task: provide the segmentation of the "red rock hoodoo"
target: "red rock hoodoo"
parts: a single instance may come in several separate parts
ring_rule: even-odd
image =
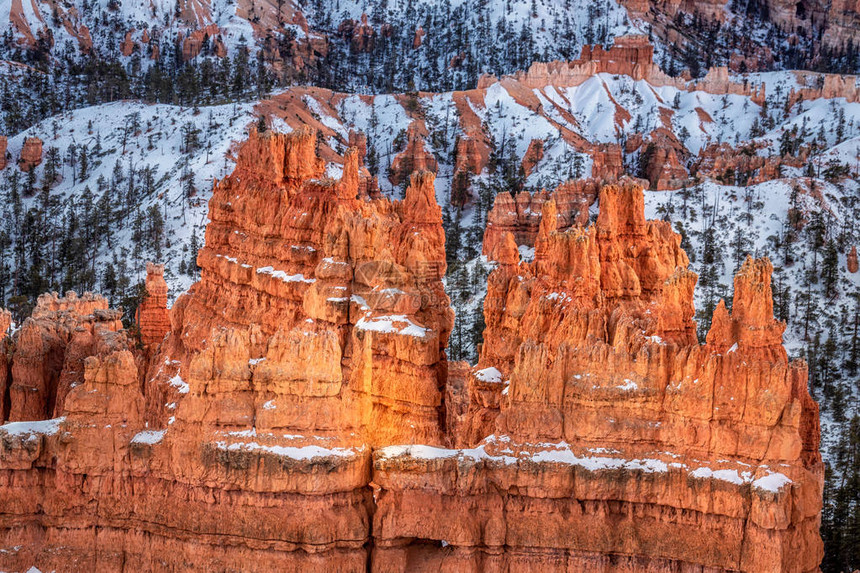
[[[7,164],[7,156],[6,158],[7,150],[7,136],[0,136],[0,170],[4,169]]]
[[[164,338],[170,328],[170,321],[167,306],[168,288],[163,276],[165,266],[148,262],[146,266],[147,274],[145,283],[146,295],[138,309],[137,321],[140,331],[141,341],[145,347],[150,348],[157,346]]]
[[[437,162],[434,156],[425,147],[424,142],[415,121],[407,128],[405,149],[393,159],[390,169],[389,179],[393,185],[399,185],[407,181],[410,175],[416,171],[427,171],[435,173],[437,169]]]
[[[25,139],[18,163],[19,167],[22,171],[27,172],[39,165],[42,160],[42,150],[43,144],[42,140],[36,137],[29,137]]]
[[[818,408],[806,392],[806,366],[788,359],[780,341],[784,325],[774,320],[768,261],[747,259],[736,278],[732,313],[720,304],[705,345],[698,344],[692,319],[695,276],[669,223],[645,220],[642,188],[630,181],[603,187],[596,181],[567,183],[551,193],[500,195],[491,213],[485,248],[498,263],[489,278],[484,342],[478,367],[447,361],[445,350],[454,319],[444,287],[445,240],[431,172],[413,173],[402,202],[380,197],[359,166],[358,151],[347,151],[341,180],[324,179],[313,131],[301,129],[287,135],[250,133],[233,174],[214,186],[205,244],[198,257],[202,278],[169,310],[170,330],[148,353],[137,350],[101,298],[46,296],[0,356],[11,360],[10,381],[14,421],[0,429],[0,546],[19,549],[0,553],[0,569],[84,571],[416,571],[427,570],[813,572],[820,561],[821,460],[818,451]],[[165,311],[162,269],[148,266],[149,307],[142,306],[139,320]],[[518,246],[534,247],[534,261],[521,260]],[[599,216],[589,225],[589,208],[599,194]]]
[[[818,532],[823,469],[818,451],[817,407],[806,391],[806,364],[789,361],[780,341],[784,325],[773,319],[769,261],[748,259],[736,276],[733,313],[720,304],[705,346],[696,341],[692,295],[696,279],[669,223],[645,220],[642,188],[627,183],[600,189],[600,213],[594,226],[564,225],[553,197],[544,202],[533,263],[503,261],[491,275],[485,306],[486,328],[480,361],[470,380],[470,414],[462,444],[472,448],[440,452],[392,447],[374,454],[381,493],[374,522],[389,528],[373,532],[378,538],[439,538],[471,550],[423,557],[441,563],[492,563],[503,567],[526,562],[550,570],[658,571],[695,563],[715,571],[816,571],[823,552]],[[445,517],[423,516],[394,507],[444,508]]]

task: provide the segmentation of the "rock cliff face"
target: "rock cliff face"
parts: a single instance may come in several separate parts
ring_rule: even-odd
[[[619,36],[608,50],[600,46],[584,46],[579,59],[570,61],[537,62],[531,65],[528,70],[504,77],[501,81],[515,81],[531,89],[552,86],[562,87],[579,85],[594,75],[600,73],[627,75],[636,80],[644,80],[655,86],[672,86],[682,90],[695,90],[718,94],[734,94],[748,96],[756,103],[761,104],[765,98],[764,86],[732,81],[726,67],[710,68],[704,78],[691,82],[681,77],[671,77],[665,74],[653,60],[654,48],[644,35]],[[500,80],[492,76],[482,76],[478,84],[478,88],[485,88]]]
[[[815,571],[823,552],[817,535],[822,467],[818,452],[817,407],[806,391],[806,364],[788,361],[780,340],[785,325],[773,319],[769,261],[748,259],[736,277],[733,311],[719,305],[705,346],[696,341],[692,298],[696,275],[686,269],[687,259],[668,223],[644,220],[642,188],[630,183],[601,188],[597,224],[589,227],[563,225],[553,197],[544,202],[533,263],[503,260],[491,275],[485,306],[486,329],[481,357],[469,383],[471,398],[463,450],[390,447],[374,454],[375,482],[382,488],[373,525],[381,556],[401,564],[417,558],[397,547],[406,538],[445,539],[446,549],[426,547],[420,559],[458,566],[533,567],[551,570],[624,570],[657,571],[700,564],[714,571]],[[445,508],[422,517],[407,508]],[[509,233],[504,242],[517,244]]]
[[[83,361],[88,357],[125,343],[122,335],[118,334],[122,328],[119,312],[108,309],[107,299],[87,293],[79,297],[71,291],[64,297],[58,297],[56,293],[39,297],[36,307],[10,340],[6,340],[4,356],[7,366],[4,370],[5,380],[0,385],[4,405],[1,418],[10,421],[46,419],[63,415],[66,395],[83,382]],[[0,321],[0,326],[9,327],[8,315],[6,320]]]
[[[146,299],[140,310],[142,352],[99,297],[45,296],[0,356],[12,364],[0,381],[13,422],[0,427],[0,547],[0,569],[84,571],[399,571],[444,570],[649,571],[815,571],[822,554],[817,529],[822,501],[817,408],[806,392],[806,365],[788,360],[780,341],[784,326],[773,319],[769,262],[749,259],[737,275],[732,312],[721,303],[704,346],[696,341],[692,299],[696,278],[669,224],[645,220],[642,188],[631,181],[605,187],[596,181],[570,182],[550,193],[499,195],[490,216],[485,249],[498,264],[489,278],[484,342],[478,367],[448,362],[444,353],[454,317],[441,280],[445,272],[444,239],[432,172],[413,173],[402,202],[379,197],[359,165],[359,151],[347,151],[341,180],[324,179],[314,131],[297,130],[288,135],[252,133],[239,154],[235,173],[215,185],[204,247],[198,255],[202,278],[169,311],[170,331],[162,337],[165,308],[162,269],[148,265]],[[589,208],[599,195],[599,216],[590,226]],[[520,260],[522,246],[535,249],[533,261]]]

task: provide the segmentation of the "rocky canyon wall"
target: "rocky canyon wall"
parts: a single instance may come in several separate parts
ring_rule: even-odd
[[[588,228],[572,223],[552,198],[544,202],[533,263],[520,262],[513,230],[505,230],[495,250],[508,255],[491,274],[485,308],[486,328],[480,361],[467,385],[472,399],[461,450],[396,445],[374,452],[375,481],[381,489],[374,518],[375,558],[392,569],[417,567],[421,563],[467,570],[632,571],[692,570],[695,563],[709,571],[816,571],[822,552],[818,531],[823,470],[818,450],[817,407],[806,392],[806,364],[788,361],[780,340],[785,325],[773,320],[769,261],[748,259],[736,277],[733,311],[720,304],[705,345],[696,342],[692,298],[696,275],[690,271],[678,237],[665,222],[645,221],[642,189],[633,183],[601,188],[598,222]],[[415,549],[416,538],[426,542]]]
[[[234,174],[215,184],[204,247],[197,256],[202,278],[167,311],[161,268],[149,265],[138,346],[99,296],[44,296],[30,318],[3,342],[5,425],[0,426],[0,548],[0,569],[80,571],[655,571],[815,571],[822,554],[818,532],[822,478],[816,406],[806,391],[806,366],[788,359],[780,341],[784,326],[773,319],[769,262],[749,259],[736,277],[733,309],[719,305],[705,345],[696,341],[692,299],[696,278],[669,224],[645,220],[642,188],[636,183],[571,182],[550,193],[499,195],[490,214],[484,250],[498,265],[489,277],[484,341],[478,366],[447,362],[445,351],[454,318],[441,280],[445,273],[444,235],[431,172],[412,173],[402,202],[382,198],[359,165],[358,150],[347,151],[340,180],[327,179],[310,129],[287,134],[252,133],[240,151]],[[533,261],[522,260],[520,248],[534,249]],[[590,223],[595,198],[600,214]]]

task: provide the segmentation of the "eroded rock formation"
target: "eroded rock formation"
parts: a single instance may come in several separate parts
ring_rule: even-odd
[[[346,153],[341,180],[326,179],[312,130],[296,130],[288,135],[252,133],[239,154],[234,173],[214,186],[199,281],[170,309],[170,331],[159,344],[145,317],[164,315],[162,278],[157,265],[148,267],[149,306],[142,306],[139,321],[152,352],[138,351],[101,299],[46,296],[13,340],[11,385],[29,389],[38,399],[15,397],[15,419],[39,419],[0,426],[0,545],[19,549],[0,554],[0,568],[87,571],[287,571],[540,570],[553,571],[815,571],[822,552],[817,531],[821,502],[817,407],[806,393],[806,365],[789,361],[781,344],[783,325],[773,319],[769,262],[748,260],[737,274],[732,312],[718,306],[706,345],[696,341],[692,296],[696,278],[669,223],[645,220],[642,188],[632,182],[602,187],[595,181],[567,183],[551,193],[498,195],[484,244],[498,263],[487,285],[485,339],[478,367],[448,362],[444,353],[454,319],[441,280],[445,272],[444,237],[432,172],[413,173],[402,201],[377,198],[353,148]],[[599,193],[599,216],[589,225],[589,208]],[[61,380],[43,383],[47,363]],[[522,246],[534,249],[533,261],[520,255]]]
[[[481,77],[478,83],[478,88],[486,88],[498,81],[514,81],[530,89],[551,86],[559,87],[580,85],[594,75],[600,73],[626,75],[638,80],[644,80],[654,86],[672,86],[678,89],[690,91],[694,90],[717,94],[735,94],[750,97],[753,102],[760,104],[765,100],[765,85],[730,80],[727,67],[711,68],[703,79],[690,82],[682,77],[673,77],[666,75],[653,60],[654,48],[645,36],[631,35],[617,37],[609,50],[599,46],[584,45],[579,59],[570,61],[537,62],[532,64],[527,71],[521,71],[511,76],[506,76],[500,80],[493,76],[486,75]]]
[[[164,277],[164,265],[147,262],[146,268],[147,274],[145,282],[146,294],[137,311],[137,321],[140,331],[141,341],[145,348],[153,348],[161,342],[170,329],[170,321],[167,306],[168,289]]]
[[[100,296],[86,293],[81,297],[70,291],[64,298],[54,293],[40,296],[30,317],[25,320],[12,339],[4,342],[7,351],[3,353],[7,364],[5,384],[0,384],[4,406],[3,419],[11,421],[44,419],[63,416],[66,395],[83,381],[83,362],[87,357],[104,352],[109,348],[124,344],[119,312],[108,309],[107,300]],[[4,312],[0,325],[5,333],[11,321],[9,314]]]
[[[399,185],[407,181],[412,173],[418,171],[427,171],[435,173],[437,169],[437,162],[433,154],[427,150],[416,122],[412,122],[407,129],[405,149],[393,159],[390,169],[389,179],[393,185]]]
[[[367,14],[362,14],[359,22],[349,19],[342,21],[338,28],[338,33],[345,41],[349,41],[351,49],[356,52],[371,52],[376,44],[376,31],[368,22]]]
[[[533,263],[502,261],[491,275],[485,306],[486,328],[480,361],[469,383],[471,397],[464,450],[387,448],[375,454],[376,482],[381,489],[373,530],[382,555],[397,563],[418,559],[397,546],[404,537],[445,540],[454,550],[426,549],[420,559],[446,565],[511,567],[524,562],[550,570],[622,570],[655,571],[697,563],[716,571],[816,571],[823,551],[818,534],[822,471],[818,445],[817,407],[806,391],[806,364],[788,361],[780,340],[785,325],[773,319],[769,261],[748,259],[737,274],[732,314],[720,303],[705,345],[696,341],[692,295],[697,276],[686,269],[687,259],[668,223],[644,220],[642,189],[631,183],[601,188],[596,225],[561,227],[554,198],[544,202]],[[422,518],[402,507],[434,508]]]
[[[504,253],[508,251],[506,234],[510,234],[514,241],[514,245],[534,249],[542,218],[541,214],[544,205],[550,196],[545,190],[532,194],[524,191],[517,194],[515,199],[510,193],[501,193],[495,197],[493,208],[488,213],[482,251],[490,260],[501,261],[497,252]],[[597,198],[600,186],[600,181],[593,179],[566,182],[557,187],[552,196],[555,204],[557,224],[561,230],[575,224],[587,225],[589,218],[589,208]]]
[[[227,49],[220,34],[221,32],[217,24],[210,24],[202,28],[189,32],[186,38],[179,37],[179,45],[183,60],[187,61],[196,57],[207,44],[212,53],[218,57],[224,58],[227,54]]]
[[[4,169],[7,164],[7,156],[6,158],[7,150],[7,136],[0,136],[0,170]]]
[[[530,143],[521,163],[525,175],[527,178],[544,156],[544,141],[540,139],[533,139]]]
[[[43,144],[42,140],[37,137],[29,137],[25,139],[18,163],[19,168],[23,171],[27,172],[39,165],[42,160],[42,154]]]

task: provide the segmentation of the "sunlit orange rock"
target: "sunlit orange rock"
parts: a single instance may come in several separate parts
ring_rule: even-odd
[[[707,344],[699,345],[695,334],[693,292],[696,279],[669,223],[645,220],[642,189],[631,182],[600,189],[598,222],[591,226],[565,225],[552,195],[544,203],[532,262],[502,263],[491,273],[484,307],[486,327],[480,360],[469,381],[470,407],[458,443],[476,447],[458,450],[389,447],[375,452],[375,483],[381,488],[374,517],[375,561],[384,565],[462,567],[490,561],[503,568],[540,554],[541,568],[560,562],[586,571],[606,553],[632,556],[608,569],[657,571],[668,562],[683,568],[695,563],[716,569],[816,571],[823,552],[818,532],[822,468],[818,445],[818,412],[806,389],[806,364],[788,360],[780,339],[785,326],[773,319],[769,261],[748,259],[737,274],[732,314],[721,304],[715,313]],[[443,539],[451,551],[401,546],[402,538]],[[687,521],[676,518],[678,509],[696,515],[693,538]],[[772,540],[765,551],[757,539]],[[512,238],[509,231],[496,249]]]
[[[168,288],[163,276],[164,270],[164,265],[148,262],[146,266],[147,274],[145,283],[146,295],[137,310],[137,320],[143,345],[148,348],[153,347],[160,343],[169,330],[170,324],[167,302]]]
[[[856,273],[860,267],[858,264],[858,258],[856,246],[852,245],[852,247],[847,257],[847,270],[851,273]]]
[[[643,188],[633,180],[605,186],[593,180],[570,182],[549,193],[500,194],[490,215],[484,250],[493,261],[484,307],[486,327],[478,366],[448,362],[445,351],[455,321],[442,281],[446,271],[445,240],[433,173],[413,172],[401,202],[361,192],[367,180],[357,148],[345,152],[340,180],[325,179],[313,130],[297,130],[287,135],[251,132],[232,174],[214,185],[204,247],[197,256],[202,278],[173,304],[170,329],[151,358],[139,350],[100,297],[45,296],[13,340],[9,388],[14,416],[41,420],[0,425],[0,546],[22,549],[0,553],[0,569],[12,570],[161,571],[167,569],[278,571],[546,570],[551,571],[816,571],[823,553],[819,530],[823,476],[817,408],[808,393],[806,364],[788,359],[780,339],[785,325],[773,319],[769,261],[748,259],[737,273],[732,311],[719,304],[704,345],[697,342],[693,300],[696,278],[669,222],[645,220]],[[148,267],[147,288],[160,301],[166,294],[159,268]]]
[[[25,420],[39,420],[63,415],[65,395],[83,381],[83,361],[101,348],[112,345],[122,327],[120,320],[121,313],[108,309],[107,299],[87,292],[80,297],[71,291],[64,297],[59,297],[54,293],[40,296],[31,316],[25,320],[13,337],[14,344],[8,357],[11,376],[7,384],[9,409],[7,419],[12,421]]]

